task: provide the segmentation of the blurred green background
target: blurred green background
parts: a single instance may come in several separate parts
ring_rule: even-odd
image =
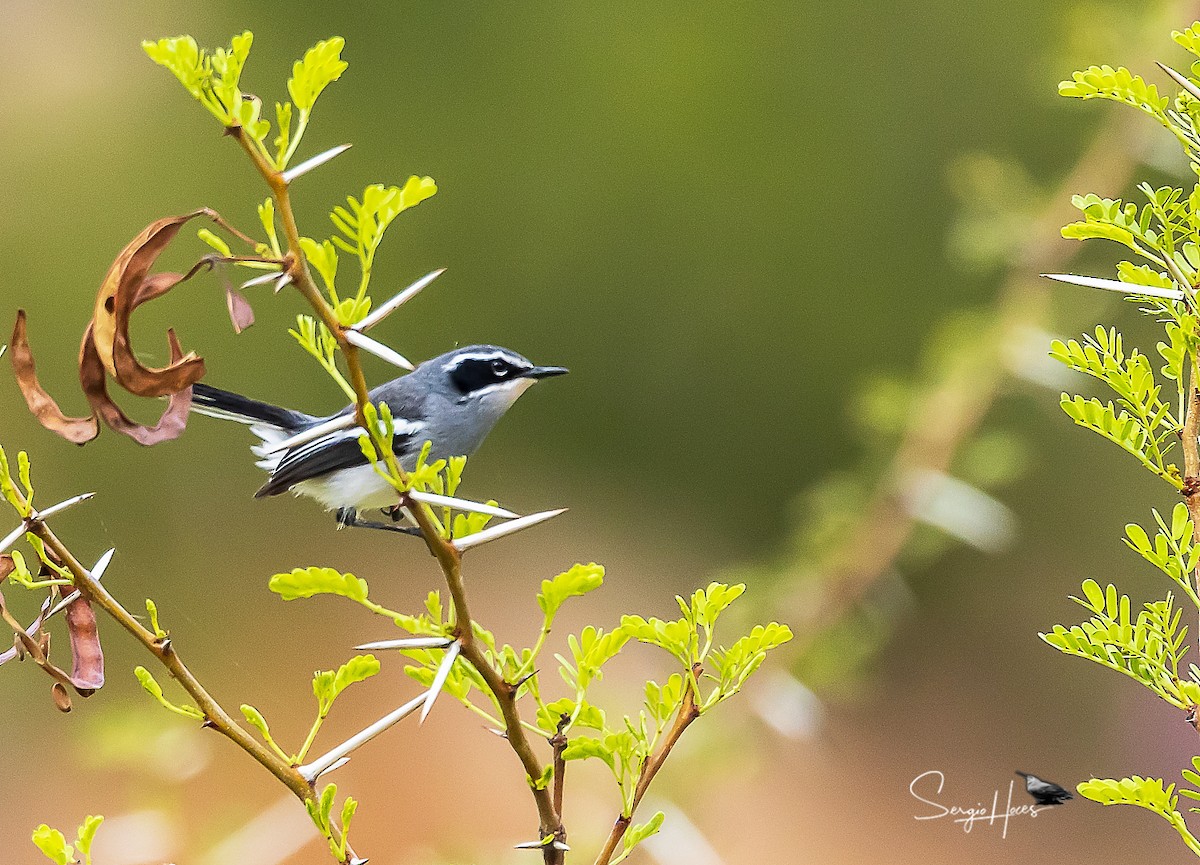
[[[573,371],[526,396],[472,461],[467,490],[525,511],[569,504],[568,516],[470,560],[476,609],[508,639],[534,633],[538,582],[580,559],[609,566],[606,589],[568,612],[562,628],[615,623],[622,612],[670,615],[673,594],[756,564],[744,619],[778,618],[796,591],[784,567],[801,492],[837,472],[884,466],[889,389],[863,399],[863,381],[911,379],[947,315],[989,305],[1003,277],[997,253],[1073,166],[1112,107],[1059,99],[1054,85],[1083,64],[1177,56],[1167,34],[1200,14],[1186,4],[1091,2],[919,2],[883,12],[873,3],[607,4],[32,3],[8,0],[0,33],[0,234],[5,264],[0,324],[24,306],[42,380],[69,413],[82,411],[73,358],[99,281],[115,253],[151,219],[208,205],[247,229],[265,192],[245,158],[171,76],[143,56],[140,40],[188,32],[210,47],[247,28],[257,35],[243,87],[273,102],[294,59],[321,37],[344,35],[350,70],[322,96],[301,155],[350,141],[355,149],[295,186],[302,232],[324,237],[328,208],[370,183],[433,175],[440,192],[391,227],[373,278],[377,298],[438,266],[448,273],[375,334],[415,359],[473,342],[495,342]],[[947,772],[946,801],[973,806],[1024,768],[1071,786],[1089,775],[1176,774],[1196,750],[1193,730],[1125,682],[1050,651],[1035,634],[1074,612],[1065,598],[1085,576],[1119,580],[1137,598],[1162,588],[1121,549],[1120,525],[1170,501],[1117,452],[1073,429],[1056,408],[1058,388],[1012,381],[985,425],[1008,442],[998,496],[1014,517],[1015,541],[990,555],[959,545],[901,564],[880,650],[837,697],[819,694],[823,722],[812,735],[787,738],[762,720],[765,690],[724,707],[671,759],[657,794],[696,826],[690,842],[640,852],[641,861],[714,863],[890,861],[987,863],[1064,856],[1120,862],[1141,842],[1174,851],[1170,829],[1151,815],[1079,802],[1001,831],[918,821],[907,783],[927,769]],[[182,439],[147,451],[111,433],[77,450],[33,422],[6,371],[0,378],[0,444],[29,451],[46,500],[94,489],[99,498],[60,521],[60,533],[81,554],[119,548],[107,582],[132,609],[150,594],[190,665],[225,703],[255,702],[283,739],[307,729],[310,671],[337,665],[357,642],[389,636],[379,623],[336,603],[283,604],[265,589],[270,573],[320,563],[359,573],[390,607],[414,607],[439,576],[417,545],[343,531],[307,501],[250,499],[260,482],[244,429],[198,418]],[[306,819],[241,753],[151,707],[127,670],[146,659],[112,626],[103,629],[110,685],[67,717],[55,712],[38,671],[15,664],[0,669],[0,759],[11,795],[0,817],[3,863],[39,861],[27,834],[41,820],[67,828],[97,810],[112,818],[97,847],[97,864],[222,862],[221,841],[265,811],[276,846],[253,861],[323,862],[317,843],[288,854],[281,839],[304,839]],[[362,753],[335,780],[363,802],[354,836],[375,862],[497,862],[534,827],[515,761],[448,700],[425,727],[402,726]],[[238,337],[229,330],[218,279],[203,276],[139,313],[135,342],[149,362],[164,361],[166,325],[208,360],[209,383],[320,414],[341,406],[342,396],[284,333],[302,307],[294,296],[250,289],[259,323]],[[345,734],[413,693],[394,661],[381,677],[345,695],[327,735]],[[1130,309],[1078,290],[1045,288],[1057,334],[1112,320],[1143,334]],[[586,770],[566,813],[574,844],[588,851],[616,813],[604,776]],[[621,669],[626,681],[663,672],[660,658],[636,650]],[[188,229],[168,257],[179,266],[204,250]],[[989,214],[986,190],[1011,193],[1008,210]],[[1114,258],[1103,250],[1076,266],[1101,274]],[[1152,146],[1153,172],[1185,182]],[[373,384],[395,371],[370,359]],[[614,701],[636,698],[609,681]]]

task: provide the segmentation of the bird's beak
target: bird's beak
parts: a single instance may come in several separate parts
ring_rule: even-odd
[[[562,375],[569,372],[568,368],[556,366],[535,366],[522,374],[522,377],[530,378],[535,380],[550,377]]]

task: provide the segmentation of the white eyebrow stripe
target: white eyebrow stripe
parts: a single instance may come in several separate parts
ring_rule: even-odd
[[[473,360],[484,361],[502,359],[517,367],[526,368],[527,362],[511,353],[506,351],[498,349],[486,352],[475,352],[456,356],[450,362],[445,365],[444,370],[448,373],[453,371],[467,361]]]

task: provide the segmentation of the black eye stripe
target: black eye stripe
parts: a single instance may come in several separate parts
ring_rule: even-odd
[[[457,390],[464,395],[492,385],[512,380],[518,368],[504,358],[493,357],[489,358],[464,358],[450,371],[450,378]]]

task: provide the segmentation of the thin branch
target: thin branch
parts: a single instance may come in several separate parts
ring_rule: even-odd
[[[480,675],[500,706],[509,744],[520,760],[528,778],[539,816],[539,838],[553,835],[558,842],[565,842],[565,832],[548,789],[537,789],[535,783],[541,776],[543,769],[524,730],[516,700],[516,687],[506,682],[475,641],[461,571],[461,555],[450,540],[442,537],[428,506],[402,493],[400,504],[409,510],[429,549],[440,565],[452,598],[455,620],[455,635],[462,643],[461,655]],[[346,331],[312,279],[304,256],[286,179],[236,126],[229,131],[246,152],[272,191],[287,241],[288,272],[296,286],[337,341],[346,361],[348,378],[356,397],[355,417],[359,425],[377,435],[366,420],[365,409],[370,400],[357,346],[347,339]],[[382,450],[389,473],[406,487],[408,477],[388,447]],[[546,865],[563,865],[563,851],[550,844],[543,851]]]
[[[659,750],[644,763],[640,772],[628,814],[622,813],[615,822],[611,831],[604,845],[594,861],[594,865],[608,865],[630,825],[634,814],[651,783],[685,730],[701,714],[695,702],[695,694],[690,683],[686,689],[682,705]]]

